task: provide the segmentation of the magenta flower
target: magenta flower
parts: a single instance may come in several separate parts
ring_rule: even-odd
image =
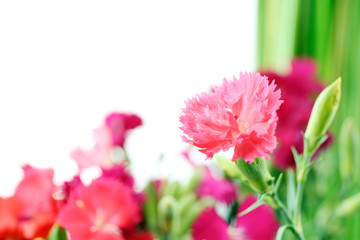
[[[233,240],[229,237],[228,230],[228,223],[219,216],[216,212],[214,208],[207,208],[197,217],[192,226],[192,236],[194,240]]]
[[[127,186],[132,189],[133,188],[135,183],[132,175],[126,170],[126,166],[125,163],[123,163],[112,167],[113,168],[106,169],[102,169],[102,174],[101,178],[110,178],[119,181]]]
[[[93,239],[102,240],[110,239],[119,240],[123,240],[122,230],[134,227],[140,220],[139,206],[133,198],[132,191],[126,185],[114,180],[104,178],[93,182],[88,186],[79,186],[71,195],[66,206],[61,211],[58,218],[59,224],[68,230],[72,240]]]
[[[268,153],[270,153],[276,148],[276,139],[274,135],[276,126],[277,118],[276,110],[281,106],[280,94],[280,90],[275,90],[276,86],[273,82],[269,84],[267,78],[256,73],[240,74],[239,80],[234,77],[233,81],[224,80],[222,86],[215,86],[212,92],[199,94],[185,102],[187,107],[183,111],[180,117],[181,127],[186,136],[183,136],[184,141],[189,142],[198,147],[200,151],[206,154],[207,158],[212,158],[214,154],[220,151],[225,151],[234,146],[235,148],[233,159],[244,158],[247,162],[252,163],[254,158],[259,157],[263,157],[268,158]]]
[[[279,118],[276,132],[279,142],[278,148],[275,150],[274,155],[275,165],[279,168],[295,167],[295,162],[291,151],[291,147],[294,146],[299,153],[303,152],[303,141],[302,132],[304,132],[308,122],[314,102],[314,95],[319,94],[323,88],[316,76],[316,68],[314,60],[303,58],[305,59],[296,59],[292,61],[291,70],[287,75],[279,75],[273,72],[261,72],[271,80],[275,80],[282,91],[282,98],[284,102],[278,112],[278,116]],[[332,138],[330,138],[322,147],[330,144]]]
[[[274,213],[270,206],[266,205],[263,205],[247,214],[239,218],[237,218],[234,227],[229,226],[216,212],[214,208],[205,209],[195,220],[192,226],[192,235],[194,240],[267,240],[271,240],[275,238],[279,225]],[[244,210],[256,201],[256,197],[252,196],[247,196],[242,203],[239,209],[239,213]]]
[[[109,129],[111,133],[112,143],[115,147],[116,146],[124,147],[124,145],[126,137],[128,131],[142,125],[142,121],[141,118],[134,114],[117,113],[113,113],[106,117],[105,124]]]
[[[213,177],[209,170],[205,168],[205,171],[204,176],[198,187],[197,191],[197,195],[201,197],[208,196],[210,196],[219,201],[225,203],[229,204],[237,199],[237,189],[235,185],[235,184],[228,180],[224,179],[217,179]]]
[[[272,209],[269,205],[264,204],[247,214],[237,219],[236,224],[236,229],[242,229],[243,234],[246,240],[273,240],[279,227],[279,223]],[[240,205],[239,209],[239,213],[247,208],[251,205],[257,200],[255,196],[247,196]]]

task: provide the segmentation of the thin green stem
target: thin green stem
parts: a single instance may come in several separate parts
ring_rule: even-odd
[[[305,239],[303,232],[302,223],[302,215],[301,210],[304,191],[304,188],[308,173],[310,169],[309,165],[310,163],[311,155],[307,154],[304,150],[304,153],[300,160],[300,161],[297,167],[297,177],[296,179],[297,183],[295,201],[294,220],[296,229],[299,234]]]
[[[302,223],[302,219],[301,210],[303,196],[304,188],[304,182],[297,182],[297,186],[296,201],[294,216],[295,226],[298,232],[302,234],[303,235]]]
[[[292,230],[292,231],[297,238],[299,240],[305,240],[305,239],[302,232],[299,232],[295,225],[294,221],[288,211],[288,210],[282,202],[275,196],[272,199],[277,205],[279,208],[280,212],[284,215]]]

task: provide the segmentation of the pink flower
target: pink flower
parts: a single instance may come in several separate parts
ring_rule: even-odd
[[[112,147],[111,136],[110,130],[104,126],[94,130],[94,137],[95,143],[92,148],[88,150],[84,150],[81,148],[77,148],[70,153],[70,156],[74,159],[78,166],[80,170],[93,166],[97,166],[107,168],[111,167],[113,164],[111,158],[111,151]]]
[[[275,159],[275,165],[279,168],[295,167],[295,162],[292,154],[291,147],[294,146],[299,153],[303,152],[303,141],[302,132],[304,132],[308,122],[314,102],[314,96],[320,93],[323,87],[316,76],[316,66],[314,60],[303,58],[292,60],[290,73],[286,75],[279,75],[273,72],[261,72],[271,80],[275,80],[282,91],[282,98],[285,100],[278,112],[278,116],[279,118],[276,132],[279,142],[278,148],[274,151]],[[321,147],[324,147],[331,142],[331,137],[329,140]]]
[[[267,205],[263,205],[247,214],[235,220],[235,227],[229,226],[216,212],[214,208],[207,208],[196,218],[192,226],[192,235],[194,240],[204,240],[202,239],[211,240],[271,240],[275,238],[279,224],[272,209]],[[256,201],[255,196],[248,196],[243,201],[239,209],[239,213],[244,210]]]
[[[237,229],[243,229],[243,234],[246,240],[273,240],[279,227],[279,223],[273,211],[269,205],[262,205],[249,213],[237,219],[236,226]],[[251,205],[256,202],[256,196],[247,196],[241,204],[239,209],[239,213],[247,208]]]
[[[67,229],[70,235],[72,240],[92,239],[101,240],[112,239],[123,240],[122,230],[132,228],[140,221],[139,206],[133,198],[132,191],[126,185],[114,180],[105,178],[94,181],[88,186],[79,186],[71,195],[66,206],[61,211],[58,218],[60,225]]]
[[[111,133],[112,141],[112,145],[117,146],[124,147],[124,145],[126,137],[128,131],[142,125],[142,121],[141,118],[134,114],[117,113],[113,113],[106,117],[105,124],[109,129]]]
[[[24,177],[17,187],[14,196],[0,201],[0,226],[0,236],[7,238],[13,237],[29,239],[40,237],[46,237],[48,233],[55,221],[57,214],[57,205],[55,199],[51,196],[54,193],[55,187],[52,181],[54,173],[52,169],[37,169],[30,166],[24,166]]]
[[[115,164],[112,158],[112,151],[114,147],[124,147],[125,141],[127,135],[129,130],[136,128],[142,124],[142,120],[138,116],[134,114],[117,113],[113,113],[107,116],[102,126],[94,130],[94,139],[95,143],[93,147],[89,150],[85,150],[81,148],[77,148],[70,153],[70,155],[75,161],[79,167],[80,171],[88,167],[94,166],[98,166],[104,168],[110,168]]]
[[[64,182],[62,186],[59,189],[59,195],[61,200],[58,203],[59,208],[62,208],[67,202],[72,192],[75,191],[76,188],[80,186],[83,186],[83,184],[81,180],[79,175],[75,176],[74,176],[72,180]]]
[[[198,187],[197,192],[198,196],[202,197],[206,196],[210,196],[221,202],[223,202],[229,204],[237,199],[237,189],[235,185],[231,181],[224,179],[217,179],[213,177],[209,170],[205,168],[205,171],[204,176],[199,186]]]
[[[234,146],[235,148],[233,159],[244,158],[247,162],[252,163],[254,158],[259,157],[263,157],[268,158],[268,153],[270,153],[276,148],[276,139],[274,135],[276,126],[277,118],[276,110],[281,106],[280,94],[280,90],[275,90],[276,86],[273,82],[269,84],[267,78],[255,73],[240,74],[239,80],[234,77],[233,81],[224,80],[222,86],[215,86],[212,92],[199,94],[195,97],[185,102],[186,106],[180,116],[181,128],[187,136],[183,136],[184,141],[189,142],[198,147],[200,151],[206,154],[207,158],[211,158],[216,153],[220,151],[225,151]]]

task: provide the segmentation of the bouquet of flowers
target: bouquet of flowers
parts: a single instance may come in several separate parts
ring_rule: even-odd
[[[269,1],[259,0],[258,72],[246,72],[211,87],[209,91],[199,93],[185,101],[184,109],[179,109],[179,118],[182,140],[190,145],[180,155],[192,167],[191,177],[184,181],[162,177],[149,179],[141,188],[133,174],[136,170],[126,145],[128,135],[143,123],[141,118],[134,113],[114,112],[106,116],[102,124],[94,130],[94,144],[90,149],[76,148],[70,153],[79,171],[69,180],[56,185],[53,180],[55,169],[43,169],[30,165],[23,166],[23,177],[10,197],[0,197],[0,240],[113,240],[289,240],[360,239],[360,191],[358,171],[360,171],[360,136],[356,122],[360,117],[360,112],[351,105],[359,99],[358,91],[350,91],[353,85],[356,90],[360,73],[357,64],[360,56],[358,27],[360,3],[352,0],[346,5],[339,1],[324,2],[316,1]],[[83,174],[92,167],[98,174],[89,179]],[[194,151],[199,151],[201,158],[195,157]],[[269,31],[274,25],[280,26],[273,31]],[[329,148],[334,142],[338,148]],[[330,127],[334,121],[335,129]],[[327,81],[320,81],[319,76]]]
[[[180,117],[183,140],[196,147],[213,165],[200,164],[192,159],[190,149],[181,153],[194,170],[192,176],[187,182],[153,179],[142,189],[137,189],[131,173],[131,160],[126,153],[125,143],[128,133],[143,123],[137,115],[117,112],[108,115],[102,125],[94,131],[95,146],[87,150],[78,147],[70,154],[78,166],[78,174],[72,180],[59,185],[52,183],[54,169],[39,169],[29,165],[23,167],[24,177],[18,185],[13,196],[0,199],[0,239],[38,239],[45,238],[51,240],[70,239],[74,240],[93,239],[144,239],[249,240],[281,239],[285,236],[307,240],[307,230],[302,221],[306,185],[311,167],[317,163],[315,159],[319,149],[329,144],[328,129],[336,114],[340,100],[341,86],[340,78],[324,89],[314,78],[313,62],[308,59],[300,59],[293,62],[292,72],[287,75],[278,75],[272,72],[264,73],[242,73],[232,80],[224,79],[222,84],[212,87],[211,91],[200,93],[185,102]],[[359,208],[360,200],[358,193],[339,204],[333,210],[321,209],[320,213],[327,216],[326,223],[330,224],[338,217],[352,213]],[[89,183],[84,183],[81,174],[84,169],[94,166],[101,170],[100,174]],[[313,107],[309,95],[320,92]],[[342,138],[347,139],[351,131],[348,127]],[[296,86],[297,78],[302,78],[302,85]],[[269,159],[274,151],[274,165]]]

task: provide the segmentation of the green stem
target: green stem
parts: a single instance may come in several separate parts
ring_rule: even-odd
[[[302,218],[301,211],[302,201],[304,190],[304,182],[297,182],[297,186],[296,201],[294,216],[295,226],[297,231],[302,235],[303,235],[302,222]]]
[[[279,208],[280,212],[284,215],[286,219],[289,224],[288,226],[290,226],[292,230],[292,231],[297,238],[299,240],[305,240],[304,236],[303,235],[302,230],[301,232],[297,229],[293,219],[292,218],[284,204],[276,197],[273,197],[272,200],[276,203]]]
[[[303,232],[302,223],[302,219],[301,210],[305,183],[310,169],[309,165],[310,163],[311,155],[307,154],[304,150],[304,153],[300,160],[300,161],[297,167],[297,177],[296,179],[297,183],[295,201],[294,221],[297,232],[305,239]]]

